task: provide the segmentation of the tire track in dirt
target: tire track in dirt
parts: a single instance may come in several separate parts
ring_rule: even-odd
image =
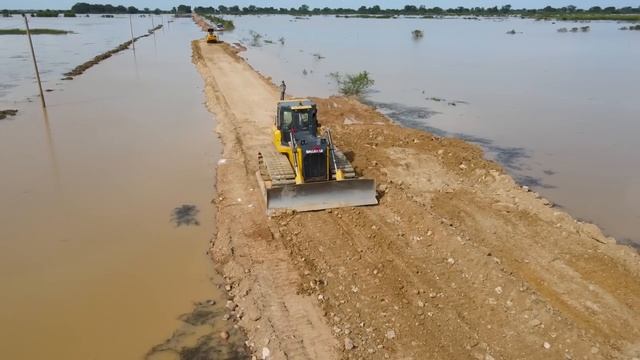
[[[265,99],[269,104],[277,98],[277,92],[267,87],[253,87],[253,92],[249,89],[257,78],[247,71],[249,78],[234,78],[243,65],[221,48],[209,47],[194,41],[194,62],[205,79],[208,100],[207,104],[220,120],[218,129],[224,146],[223,155],[224,163],[219,166],[217,174],[217,235],[211,251],[214,260],[224,274],[230,298],[228,305],[231,318],[248,331],[248,347],[257,355],[272,358],[317,359],[333,358],[334,341],[320,311],[309,298],[296,294],[296,284],[300,281],[297,273],[290,263],[285,249],[273,240],[264,211],[260,206],[260,196],[255,184],[249,153],[257,153],[253,138],[268,130],[269,117],[264,116],[262,122],[251,118],[265,107],[256,110],[246,106],[248,100]],[[230,97],[225,91],[225,85],[244,90]],[[203,50],[219,50],[203,54]],[[209,66],[206,60],[212,61],[215,66]]]

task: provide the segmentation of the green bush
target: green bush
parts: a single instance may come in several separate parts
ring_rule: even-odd
[[[43,10],[35,13],[36,17],[57,17],[59,16],[59,12],[51,10]]]
[[[356,74],[341,74],[337,72],[331,73],[329,76],[335,81],[338,86],[338,89],[341,94],[347,96],[362,96],[373,86],[375,82],[367,71],[363,71]]]

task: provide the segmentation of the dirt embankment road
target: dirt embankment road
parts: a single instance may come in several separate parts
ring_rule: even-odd
[[[247,331],[249,345],[257,357],[304,359],[365,358],[422,359],[514,359],[518,358],[559,359],[632,359],[640,356],[640,258],[634,250],[615,244],[592,225],[578,222],[537,195],[520,187],[494,163],[484,160],[480,149],[467,143],[397,126],[367,106],[345,98],[318,99],[320,123],[332,129],[337,143],[350,156],[358,172],[378,182],[380,205],[266,217],[254,174],[257,168],[256,154],[261,148],[271,146],[269,131],[279,91],[224,45],[210,45],[194,41],[194,61],[206,82],[207,104],[217,117],[225,160],[218,167],[217,234],[210,253],[227,280],[233,318]]]

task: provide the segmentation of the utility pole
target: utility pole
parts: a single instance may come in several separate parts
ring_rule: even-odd
[[[40,95],[43,109],[44,108],[46,108],[46,105],[44,96],[41,84],[41,81],[38,68],[34,50],[31,37],[30,30],[27,18],[25,14],[23,13],[22,15],[25,21],[26,29],[27,34],[31,52],[35,70],[37,80],[39,88]]]
[[[152,29],[155,28],[153,17],[153,13],[150,14],[152,25]]]
[[[133,30],[132,21],[132,14],[130,14],[130,26],[131,38],[133,50],[135,51],[135,42]]]

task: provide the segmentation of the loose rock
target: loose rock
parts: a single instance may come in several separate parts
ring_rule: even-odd
[[[396,336],[396,334],[394,330],[393,329],[386,331],[386,335],[387,339],[394,339]]]
[[[353,342],[350,338],[345,338],[344,343],[345,350],[351,350],[355,348],[355,344]]]

